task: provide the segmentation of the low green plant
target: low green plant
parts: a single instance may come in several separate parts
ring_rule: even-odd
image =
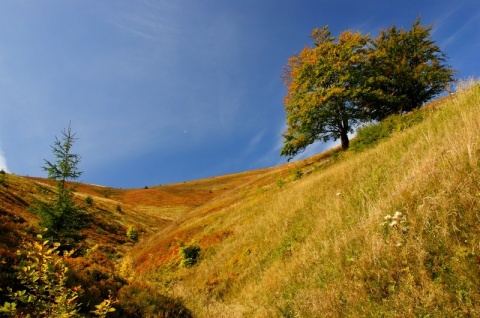
[[[382,121],[368,124],[358,129],[355,138],[351,141],[350,149],[356,152],[360,152],[372,147],[382,140],[387,139],[394,131],[401,131],[414,125],[422,121],[424,117],[423,110],[416,110],[410,113],[402,115],[396,114],[388,117]]]
[[[122,209],[120,205],[118,204],[117,203],[115,210],[118,212],[122,212]]]
[[[113,298],[111,294],[110,294],[109,298],[104,300],[103,302],[97,305],[95,305],[95,310],[91,311],[94,314],[99,317],[103,318],[107,317],[108,313],[115,312],[115,308],[113,306],[116,302]]]
[[[5,314],[3,315],[14,317],[17,311],[16,305],[18,305],[14,302],[11,303],[5,302],[3,306],[4,307],[0,307],[0,313]],[[1,289],[0,291],[2,291]]]
[[[277,186],[281,189],[285,184],[285,180],[283,178],[279,177],[276,181]]]
[[[91,196],[87,196],[85,199],[85,203],[89,206],[92,206],[93,204],[93,198]]]
[[[42,236],[38,236],[39,241],[24,243],[23,248],[17,252],[19,260],[19,264],[14,267],[19,281],[22,287],[20,290],[14,290],[8,286],[7,291],[7,295],[11,300],[4,303],[3,307],[0,307],[0,312],[12,317],[82,317],[79,312],[79,304],[77,300],[81,293],[81,286],[67,286],[67,276],[68,268],[64,260],[72,255],[74,251],[64,252],[61,256],[58,250],[61,244],[57,243],[50,244],[48,240],[43,240]],[[113,301],[111,299],[101,303],[94,313],[101,317],[105,317],[106,313],[114,311],[112,305]]]
[[[182,261],[181,263],[183,267],[190,267],[196,264],[198,261],[200,254],[201,249],[198,245],[194,244],[191,244],[187,246],[183,246],[183,243],[180,247],[181,257],[182,255]]]
[[[303,173],[301,169],[300,168],[296,168],[298,169],[295,169],[293,174],[294,176],[294,180],[299,180],[303,177]]]
[[[351,143],[351,149],[356,152],[359,152],[369,148],[376,144],[380,141],[388,137],[391,133],[391,127],[383,123],[371,123],[373,124],[366,125],[358,129],[356,137]]]
[[[137,241],[138,239],[138,230],[133,226],[129,226],[126,232],[127,237],[134,241]]]

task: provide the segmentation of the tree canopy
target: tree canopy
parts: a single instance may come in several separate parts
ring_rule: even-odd
[[[425,102],[446,89],[447,85],[452,81],[453,70],[445,64],[446,56],[430,38],[431,27],[421,26],[419,18],[408,31],[393,26],[380,32],[379,36],[374,40],[368,35],[364,35],[359,32],[344,31],[336,38],[332,36],[327,25],[321,29],[314,29],[310,36],[313,40],[313,47],[305,46],[302,51],[289,59],[283,75],[284,83],[288,91],[284,101],[287,119],[287,128],[284,134],[284,145],[281,155],[292,157],[303,151],[309,145],[317,141],[340,140],[343,150],[349,147],[349,135],[362,122],[382,119],[393,113],[402,113],[419,107]]]
[[[372,88],[381,93],[376,95],[377,99],[372,101],[371,108],[371,118],[380,120],[394,113],[408,112],[419,107],[424,103],[445,90],[453,80],[454,70],[446,65],[446,56],[430,37],[430,33],[434,26],[420,26],[420,19],[417,19],[410,30],[399,29],[394,25],[385,30],[381,30],[379,36],[373,40],[372,52],[370,61],[374,79],[371,83]]]
[[[317,140],[325,141],[340,139],[345,150],[349,145],[348,135],[359,122],[365,119],[365,113],[361,102],[366,91],[365,82],[363,76],[367,60],[367,49],[368,37],[357,32],[346,31],[341,33],[337,40],[332,36],[327,26],[320,29],[315,29],[311,35],[314,41],[314,47],[306,47],[298,54],[289,59],[284,75],[285,84],[289,92],[284,100],[287,116],[287,130],[284,135],[285,141],[282,155],[293,156]]]

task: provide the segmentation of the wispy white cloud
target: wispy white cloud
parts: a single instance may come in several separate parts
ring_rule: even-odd
[[[178,35],[177,19],[178,13],[178,6],[172,2],[161,1],[154,5],[148,1],[144,1],[139,5],[134,6],[130,5],[126,8],[120,7],[118,12],[113,13],[108,20],[109,23],[134,35],[152,41],[171,40]]]
[[[274,166],[285,163],[287,158],[279,155],[283,147],[283,137],[282,135],[285,131],[287,127],[286,123],[281,123],[283,124],[279,125],[272,143],[270,144],[273,146],[253,163],[257,166],[266,166],[264,165]],[[251,144],[256,140],[256,136],[250,143]]]
[[[451,20],[458,12],[462,5],[461,3],[457,3],[457,5],[450,5],[448,11],[444,11],[443,14],[435,18],[434,23],[435,28],[432,31],[432,35],[435,35],[438,31],[440,29],[443,27],[448,27],[449,20]]]
[[[0,170],[4,170],[4,171],[8,172],[7,165],[6,157],[5,156],[3,152],[1,146],[1,142],[0,145]]]
[[[435,27],[432,31],[432,35],[436,36],[441,31],[450,35],[442,39],[441,38],[440,46],[444,49],[451,45],[455,45],[457,42],[462,41],[462,37],[465,37],[470,32],[475,29],[475,26],[479,24],[480,18],[480,12],[473,15],[469,17],[459,20],[457,16],[459,15],[463,15],[464,13],[459,12],[462,7],[462,4],[458,4],[455,8],[453,8],[446,14],[437,18],[435,22]],[[471,43],[478,43],[472,39]],[[455,25],[462,21],[459,26]],[[473,35],[479,33],[474,33]]]
[[[265,129],[263,129],[263,130],[256,134],[250,141],[247,145],[245,152],[246,155],[251,153],[251,152],[255,150],[255,149],[262,140],[264,136],[265,132]]]

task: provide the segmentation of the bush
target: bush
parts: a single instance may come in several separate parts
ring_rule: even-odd
[[[282,188],[285,184],[285,180],[282,178],[277,178],[276,183],[279,188]]]
[[[185,246],[181,246],[180,250],[182,258],[182,263],[183,267],[190,267],[197,263],[200,253],[201,250],[199,246],[195,244],[190,244],[192,245]]]
[[[296,168],[298,169],[295,169],[294,174],[294,180],[299,180],[303,177],[303,173],[301,169],[300,168]]]
[[[138,239],[138,230],[133,226],[129,226],[126,233],[127,237],[134,241],[137,241]]]
[[[3,307],[0,307],[0,312],[8,315],[14,317],[26,315],[36,317],[79,317],[79,304],[77,299],[81,293],[80,286],[70,287],[66,285],[68,268],[65,261],[73,252],[66,252],[60,257],[58,249],[61,244],[55,243],[51,246],[47,240],[41,242],[25,243],[23,247],[18,253],[20,263],[14,267],[17,277],[21,284],[21,288],[15,291],[11,288],[7,288],[10,301],[4,303]],[[111,301],[103,301],[97,308],[101,317],[105,317],[106,313],[114,310],[111,306]],[[40,240],[43,238],[38,236]]]
[[[366,125],[358,129],[355,138],[351,141],[350,149],[356,152],[360,152],[370,148],[387,138],[395,131],[402,131],[422,121],[424,117],[422,110],[416,110],[407,114],[401,115],[392,115],[380,122]]]
[[[93,204],[93,198],[91,196],[87,196],[85,199],[85,203],[89,206],[92,206]]]
[[[379,123],[375,124],[371,124],[361,127],[357,132],[356,138],[352,142],[350,147],[353,151],[358,152],[362,151],[371,147],[376,144],[381,140],[386,138],[390,135],[392,131],[392,127],[383,123]]]

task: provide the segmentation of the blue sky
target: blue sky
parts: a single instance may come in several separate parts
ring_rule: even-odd
[[[139,187],[185,181],[282,164],[286,159],[279,156],[282,145],[281,134],[285,127],[285,115],[282,100],[286,93],[280,77],[288,58],[310,43],[308,36],[313,28],[328,25],[335,35],[344,30],[351,29],[374,35],[393,24],[409,28],[418,16],[422,16],[422,24],[434,25],[432,37],[448,56],[448,64],[457,70],[456,78],[480,77],[480,2],[476,0],[397,1],[317,0],[118,0],[114,1],[84,0],[0,1],[0,168],[20,175],[47,176],[41,169],[44,159],[53,160],[51,148],[55,138],[70,123],[79,138],[72,149],[83,157],[79,167],[84,172],[80,181],[116,187]],[[306,150],[305,157],[332,145],[317,144]]]

